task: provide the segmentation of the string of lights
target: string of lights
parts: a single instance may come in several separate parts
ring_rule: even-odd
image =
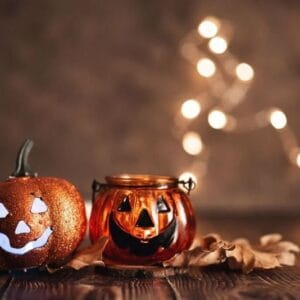
[[[198,30],[190,33],[183,41],[181,48],[181,52],[184,58],[193,65],[200,77],[207,81],[207,91],[195,96],[195,98],[182,101],[179,114],[181,115],[179,119],[175,118],[177,127],[184,151],[189,155],[197,157],[197,161],[179,176],[181,180],[186,180],[190,177],[197,182],[204,176],[206,168],[205,166],[208,156],[205,150],[207,147],[203,142],[199,132],[189,130],[189,126],[195,119],[199,118],[203,115],[207,116],[207,123],[212,129],[240,133],[272,126],[278,134],[284,151],[290,162],[300,168],[300,149],[295,136],[288,124],[288,120],[286,114],[279,108],[272,107],[259,112],[247,118],[237,118],[232,114],[232,110],[242,102],[251,86],[255,75],[255,71],[251,65],[245,62],[240,62],[228,49],[228,45],[232,35],[232,28],[229,22],[210,16],[202,20],[198,26]]]

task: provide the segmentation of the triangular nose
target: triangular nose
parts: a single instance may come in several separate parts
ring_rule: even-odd
[[[153,221],[151,219],[146,209],[143,209],[140,214],[135,226],[138,227],[154,227]]]
[[[19,221],[15,230],[15,234],[28,233],[30,232],[30,227],[23,221]]]

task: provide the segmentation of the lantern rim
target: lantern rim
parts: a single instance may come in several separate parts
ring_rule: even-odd
[[[136,186],[151,187],[156,186],[161,187],[165,186],[168,187],[173,186],[177,186],[178,184],[178,178],[173,176],[156,175],[142,174],[119,174],[117,175],[106,176],[105,178],[106,182],[110,185],[125,186]]]

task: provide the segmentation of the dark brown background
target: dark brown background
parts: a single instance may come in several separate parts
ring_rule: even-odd
[[[32,165],[42,175],[65,177],[77,185],[86,197],[90,197],[90,182],[94,178],[102,179],[104,175],[124,172],[180,175],[195,159],[184,153],[180,142],[173,133],[174,118],[180,107],[180,101],[186,97],[192,97],[201,84],[201,80],[190,65],[181,56],[179,50],[180,41],[189,31],[194,29],[203,17],[212,15],[231,21],[235,33],[229,49],[241,60],[249,62],[256,71],[255,81],[245,102],[233,112],[237,117],[251,115],[260,110],[272,106],[279,106],[287,113],[289,122],[298,137],[299,118],[300,72],[300,1],[238,1],[212,1],[140,1],[28,1],[2,0],[0,6],[0,146],[1,162],[0,175],[4,180],[13,168],[17,149],[25,137],[32,137],[36,143],[31,159]],[[206,175],[193,196],[193,202],[202,211],[287,211],[296,212],[300,207],[300,170],[290,164],[284,154],[276,132],[271,128],[241,134],[217,132],[202,124],[198,129],[210,153]]]

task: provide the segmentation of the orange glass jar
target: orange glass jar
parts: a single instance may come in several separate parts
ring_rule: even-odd
[[[137,265],[154,264],[168,259],[190,247],[195,235],[195,221],[192,207],[187,194],[195,185],[191,178],[186,182],[180,181],[174,177],[146,175],[120,175],[106,177],[106,183],[102,184],[96,181],[93,182],[93,206],[90,221],[90,238],[93,243],[103,236],[107,236],[109,241],[104,251],[104,255],[108,262],[129,265]],[[186,189],[187,193],[179,188],[180,183]]]

